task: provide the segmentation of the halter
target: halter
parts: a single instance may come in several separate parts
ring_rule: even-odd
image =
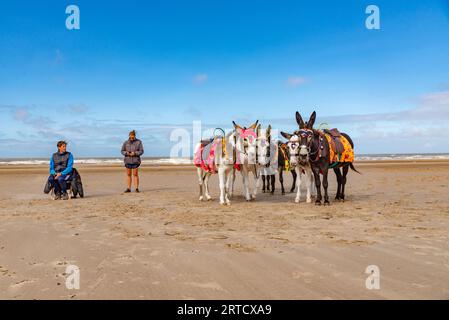
[[[310,129],[301,129],[297,131],[296,131],[293,136],[296,136],[307,139],[311,137],[313,137],[314,131]],[[300,155],[301,144],[296,151],[296,152],[289,155],[292,156],[299,157]],[[307,150],[308,148],[309,156],[312,154],[311,151],[311,147],[308,141],[308,143],[306,146]],[[294,142],[288,141],[287,145],[288,144],[292,145]]]
[[[257,135],[252,128],[243,128],[239,133],[239,137],[243,139],[247,139],[251,142],[255,139],[257,139]],[[247,154],[246,149],[242,150],[244,155],[248,155]],[[257,156],[257,152],[256,153],[256,158]],[[256,147],[257,148],[257,145],[256,143]],[[258,150],[256,149],[256,151]]]
[[[307,138],[311,136],[313,136],[313,130],[307,129],[299,129],[301,130],[297,131],[298,134],[297,135],[302,137],[303,138]]]
[[[241,128],[239,133],[239,137],[243,139],[248,139],[251,143],[255,140],[253,139],[257,139],[257,135],[253,128]],[[256,142],[256,163],[258,163],[258,147]],[[245,154],[243,155],[248,156],[248,154],[244,147],[244,149],[238,152]],[[254,164],[254,169],[256,178],[258,178],[258,173],[256,168],[256,164]]]
[[[257,138],[257,134],[255,133],[253,129],[249,128],[250,129],[243,128],[245,129],[241,129],[241,133],[239,133],[239,136],[243,139],[248,138],[252,137],[251,138],[255,139]]]
[[[309,157],[310,155],[310,161],[314,163],[318,161],[319,161],[320,157],[320,151],[322,148],[322,138],[319,132],[321,131],[312,130],[313,135],[315,135],[317,133],[319,137],[318,142],[318,147],[316,151],[314,152],[312,152],[310,151]],[[316,157],[315,158],[313,157],[316,153]]]

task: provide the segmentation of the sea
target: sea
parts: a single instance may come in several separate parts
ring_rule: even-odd
[[[364,154],[356,155],[356,161],[383,161],[406,160],[449,160],[449,153],[431,153],[427,154]],[[189,165],[193,164],[193,160],[188,158],[178,158],[156,157],[147,157],[142,159],[142,165],[152,166],[169,165]],[[49,165],[49,158],[0,158],[0,166],[25,165],[25,166],[40,165]],[[79,158],[75,159],[75,164],[98,165],[118,165],[123,164],[123,158],[95,157],[91,158],[85,157],[87,158]]]

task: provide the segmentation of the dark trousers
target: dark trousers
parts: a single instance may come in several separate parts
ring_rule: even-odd
[[[70,178],[70,177],[69,173],[68,175],[62,175],[57,179],[52,175],[50,175],[48,180],[54,189],[55,194],[67,193],[67,182]]]

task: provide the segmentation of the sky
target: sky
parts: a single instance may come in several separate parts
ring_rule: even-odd
[[[290,132],[296,129],[295,112],[299,110],[305,119],[315,110],[318,124],[336,127],[354,138],[356,154],[403,153],[449,153],[449,0],[296,1],[189,0],[169,1],[16,0],[2,3],[0,11],[0,158],[47,157],[55,150],[57,140],[67,140],[75,157],[117,157],[129,131],[135,129],[145,146],[145,156],[167,156],[176,143],[169,138],[176,128],[192,132],[192,121],[201,121],[203,130],[219,127],[232,129],[232,120],[247,127],[258,119],[264,128],[269,124],[280,131]],[[66,29],[66,6],[74,4],[80,8],[80,30]],[[380,30],[366,29],[367,6],[373,4],[380,9]]]

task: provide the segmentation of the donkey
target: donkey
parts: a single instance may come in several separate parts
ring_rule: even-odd
[[[321,205],[322,199],[320,173],[323,175],[324,205],[330,205],[328,193],[328,171],[330,167],[330,148],[329,143],[323,132],[312,129],[316,119],[316,112],[314,111],[311,115],[308,122],[304,122],[299,112],[296,112],[296,119],[299,126],[299,131],[295,132],[302,136],[302,141],[306,141],[307,146],[304,152],[307,152],[315,180],[317,192],[316,205]],[[349,168],[359,173],[355,168],[352,162],[344,162],[332,164],[335,173],[337,177],[337,193],[335,199],[344,201],[345,197],[345,190],[346,178]],[[351,145],[354,149],[354,144],[351,138],[345,133],[340,134],[345,137]],[[342,173],[340,170],[342,167]]]
[[[195,148],[195,157],[194,162],[197,167],[197,171],[199,184],[199,200],[202,201],[205,197],[208,201],[211,200],[208,184],[210,176],[214,173],[218,173],[219,178],[220,198],[220,205],[231,205],[230,199],[231,195],[230,192],[231,174],[234,170],[235,160],[234,152],[235,146],[235,132],[230,132],[223,137],[216,137],[212,139],[200,142]],[[207,157],[207,161],[202,160]]]
[[[276,182],[275,173],[278,171],[282,194],[285,195],[283,172],[289,160],[287,144],[277,141],[277,143],[271,139],[271,125],[269,125],[264,135],[260,135],[260,124],[257,129],[258,153],[258,160],[260,177],[262,178],[262,191],[274,194],[275,190],[275,180]],[[288,168],[293,177],[292,186],[290,192],[295,192],[297,175],[296,170]]]
[[[299,182],[297,188],[297,192],[295,200],[296,204],[300,202],[301,194],[301,183],[302,181],[301,176],[304,175],[307,189],[306,200],[307,203],[311,203],[311,196],[313,185],[314,179],[311,165],[309,160],[308,147],[308,141],[307,137],[300,131],[293,134],[289,134],[281,131],[281,135],[289,141],[287,143],[289,154],[290,167],[297,171],[297,175],[299,175]]]
[[[247,201],[251,201],[255,199],[257,194],[257,185],[259,177],[259,170],[257,146],[257,134],[255,130],[258,126],[258,120],[248,128],[240,126],[233,121],[234,129],[235,127],[234,138],[234,146],[236,157],[236,163],[242,176],[243,188],[244,197],[245,197]],[[251,189],[250,184],[249,176],[251,172],[253,174],[255,183]],[[233,174],[231,195],[233,193],[235,178],[235,174]]]
[[[271,190],[271,194],[274,194],[275,188],[275,174],[278,168],[278,153],[277,144],[272,140],[271,131],[272,128],[270,124],[262,135],[260,123],[256,129],[257,135],[257,146],[256,150],[257,154],[257,167],[259,175],[256,185],[256,188],[258,188],[260,184],[260,180],[262,179],[263,186],[262,189],[263,193]]]
[[[293,179],[292,186],[290,190],[291,193],[295,191],[296,185],[297,174],[295,169],[291,169],[289,163],[289,158],[290,158],[287,144],[280,141],[278,141],[278,168],[279,180],[281,185],[281,189],[282,195],[285,195],[284,183],[283,174],[284,170],[286,169],[291,172]]]

